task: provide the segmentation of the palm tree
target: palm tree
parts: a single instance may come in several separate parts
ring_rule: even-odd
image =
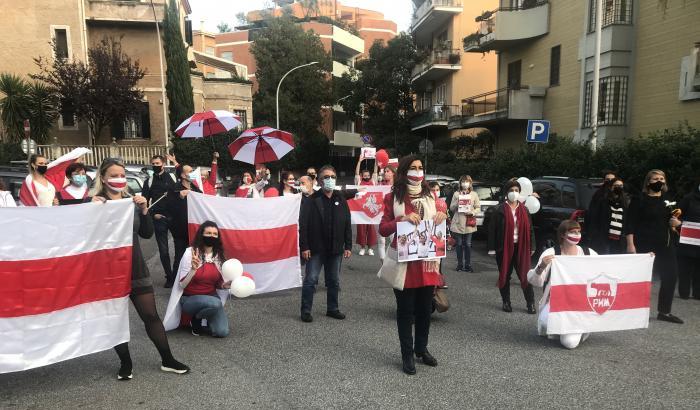
[[[27,95],[29,115],[31,123],[31,136],[39,145],[47,142],[49,138],[49,133],[59,115],[59,97],[45,84],[38,82],[33,82],[28,87],[28,95]]]
[[[0,119],[6,132],[10,138],[18,141],[23,138],[23,121],[29,117],[28,101],[27,97],[28,89],[27,83],[20,77],[13,74],[3,73],[0,76],[0,93],[4,94],[4,98],[0,101]]]

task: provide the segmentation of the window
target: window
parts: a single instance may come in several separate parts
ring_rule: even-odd
[[[184,22],[185,32],[185,42],[190,46],[194,45],[193,44],[192,21],[186,18],[185,18]]]
[[[575,188],[570,185],[564,185],[561,192],[562,198],[562,204],[564,208],[576,208],[576,197]]]
[[[435,105],[442,105],[446,104],[447,100],[446,95],[447,85],[443,83],[443,84],[438,85],[435,90]]]
[[[233,61],[233,52],[231,51],[226,51],[222,52],[220,57],[223,59],[230,61]]]
[[[76,129],[77,125],[75,119],[75,111],[73,107],[72,102],[67,100],[62,100],[61,103],[59,119],[59,129]]]
[[[558,45],[551,48],[550,61],[550,86],[559,86],[560,76],[561,49],[562,46]]]
[[[70,35],[68,26],[51,26],[51,33],[52,39],[55,43],[55,53],[54,57],[60,59],[69,59],[71,54],[70,45]]]
[[[541,182],[533,184],[533,190],[538,193],[540,202],[542,206],[557,207],[561,207],[561,194],[559,190],[553,182]]]
[[[616,24],[632,24],[632,4],[633,0],[603,0],[603,12],[602,27],[605,27]],[[592,32],[596,30],[596,6],[597,0],[590,0],[589,32]]]
[[[507,81],[508,87],[512,89],[520,89],[521,85],[521,59],[516,61],[508,64]]]
[[[613,76],[600,79],[598,113],[598,126],[617,125],[625,125],[626,123],[628,77],[624,76]],[[586,81],[586,97],[584,107],[584,111],[583,128],[589,128],[593,126],[592,107],[593,81]]]
[[[208,46],[205,49],[205,54],[211,55],[215,55],[215,51],[214,47]]]
[[[242,125],[239,127],[243,129],[247,128],[247,111],[245,110],[233,110],[233,113],[239,117],[241,121]]]
[[[119,139],[150,139],[150,121],[149,106],[147,102],[143,102],[138,111],[121,121],[115,121],[112,125],[111,129],[112,137]]]

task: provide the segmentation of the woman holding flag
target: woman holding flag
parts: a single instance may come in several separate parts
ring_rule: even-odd
[[[139,236],[143,238],[150,238],[154,233],[153,223],[148,213],[147,202],[143,196],[134,196],[135,211],[133,227],[131,292],[129,296],[137,312],[144,323],[148,335],[160,354],[162,362],[161,371],[184,374],[190,371],[189,367],[175,360],[170,349],[163,325],[158,315],[156,307],[153,288],[149,272],[140,247]],[[118,200],[129,197],[125,167],[119,160],[111,158],[105,160],[100,166],[92,193],[93,197],[85,200],[96,202],[105,202],[109,200]],[[114,347],[120,359],[121,365],[117,376],[117,380],[130,380],[132,376],[132,362],[127,342]]]

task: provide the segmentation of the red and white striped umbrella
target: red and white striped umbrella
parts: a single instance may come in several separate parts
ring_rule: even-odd
[[[280,159],[294,148],[294,140],[291,133],[266,126],[244,131],[238,138],[229,145],[229,151],[233,159],[251,164],[258,164],[276,161]]]
[[[186,120],[175,130],[175,134],[183,138],[200,138],[226,132],[242,124],[240,117],[228,111],[222,110],[212,110],[195,114]]]

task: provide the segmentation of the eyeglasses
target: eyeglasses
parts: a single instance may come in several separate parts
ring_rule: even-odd
[[[325,180],[328,179],[334,179],[338,178],[334,175],[326,175],[321,178]]]

